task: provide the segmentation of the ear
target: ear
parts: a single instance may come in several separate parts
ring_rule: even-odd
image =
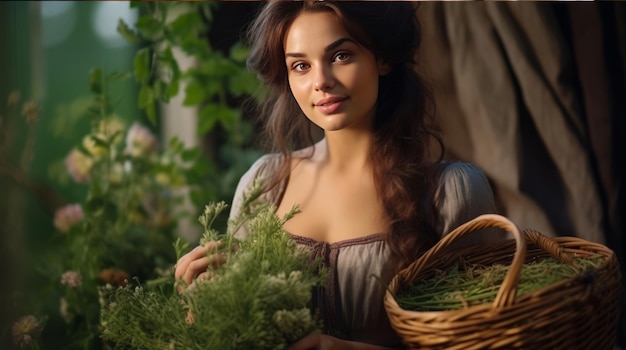
[[[391,71],[392,66],[385,61],[381,59],[379,59],[377,60],[378,72],[380,76],[383,76],[387,74]]]

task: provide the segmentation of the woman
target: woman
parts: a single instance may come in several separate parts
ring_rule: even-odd
[[[387,283],[398,270],[406,266],[434,244],[441,236],[460,224],[483,213],[494,212],[493,196],[485,176],[473,165],[458,162],[447,164],[429,158],[429,145],[440,144],[431,114],[427,113],[429,94],[416,72],[414,61],[420,38],[414,5],[408,2],[370,2],[287,1],[266,3],[249,29],[251,50],[248,64],[266,86],[266,96],[262,109],[267,139],[273,141],[273,151],[257,160],[239,182],[233,202],[231,218],[239,214],[242,195],[259,176],[266,179],[264,198],[277,206],[277,213],[280,217],[297,204],[302,211],[285,224],[285,229],[299,245],[308,249],[313,257],[321,258],[329,271],[328,285],[314,292],[313,307],[322,317],[325,328],[323,334],[312,334],[293,345],[292,349],[373,349],[402,347],[401,341],[391,328],[383,304],[385,289],[372,275],[381,276]],[[205,272],[208,264],[219,265],[221,257],[209,253],[216,243],[210,243],[189,253],[177,263],[176,277],[190,283]],[[312,126],[322,129],[323,138],[314,140]],[[244,238],[247,233],[243,230],[237,234]]]

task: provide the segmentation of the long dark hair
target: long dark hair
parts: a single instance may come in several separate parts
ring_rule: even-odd
[[[248,30],[248,40],[251,50],[248,60],[248,68],[256,74],[265,86],[265,98],[261,106],[266,139],[272,142],[272,150],[283,155],[280,170],[270,180],[268,190],[286,179],[289,174],[292,151],[315,144],[311,123],[304,115],[290,91],[284,55],[283,41],[290,26],[297,16],[304,11],[330,11],[336,14],[348,32],[356,41],[392,67],[390,73],[379,78],[379,93],[373,131],[373,142],[370,155],[374,171],[373,175],[376,189],[391,224],[387,241],[399,268],[404,267],[436,242],[438,217],[434,205],[433,195],[439,176],[436,165],[444,152],[433,158],[429,151],[432,140],[444,151],[434,119],[432,94],[418,73],[415,58],[421,39],[420,28],[416,15],[416,5],[410,2],[362,1],[274,1],[263,6]]]

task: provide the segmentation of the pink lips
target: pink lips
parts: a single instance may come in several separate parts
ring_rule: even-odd
[[[346,97],[330,97],[320,100],[314,104],[315,108],[325,114],[332,114],[336,112],[341,107],[343,102],[348,99]]]

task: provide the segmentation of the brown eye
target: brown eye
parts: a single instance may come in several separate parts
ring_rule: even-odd
[[[333,61],[340,62],[346,61],[350,59],[351,55],[350,53],[346,52],[339,52],[334,56]]]
[[[293,64],[291,69],[297,72],[303,72],[307,70],[309,66],[308,65],[308,64],[301,62]]]

